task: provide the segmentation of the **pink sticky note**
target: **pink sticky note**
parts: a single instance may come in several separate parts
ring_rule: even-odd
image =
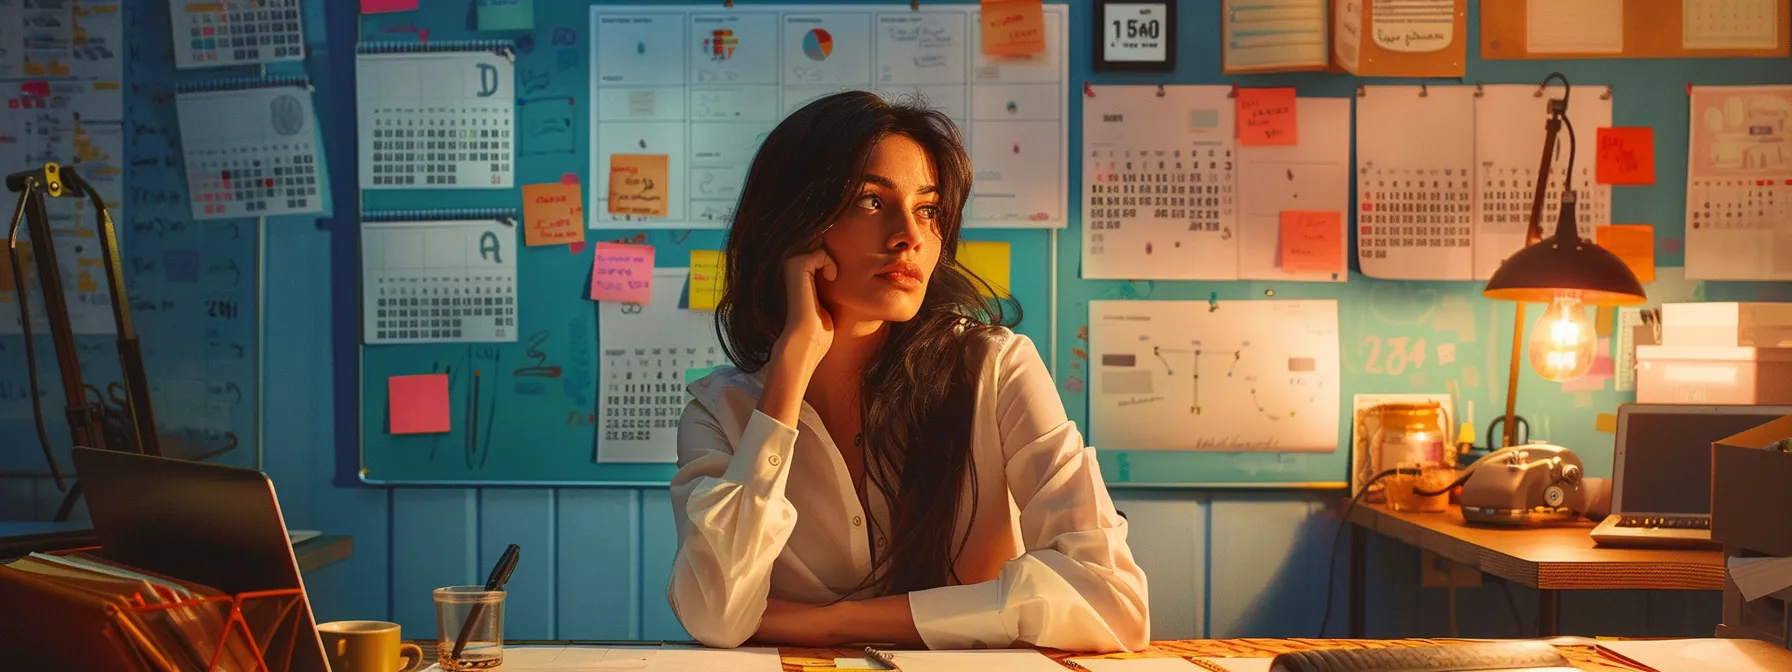
[[[654,268],[654,247],[646,245],[634,245],[600,242],[595,245],[590,300],[620,302],[649,305],[652,297],[652,283]]]
[[[561,184],[566,185],[575,185],[579,184],[579,178],[577,173],[572,173],[564,173],[561,178]]]
[[[360,0],[361,14],[366,14],[418,10],[418,0]]]
[[[423,375],[391,376],[388,380],[390,434],[442,433],[450,431],[449,379],[446,374],[427,374]]]

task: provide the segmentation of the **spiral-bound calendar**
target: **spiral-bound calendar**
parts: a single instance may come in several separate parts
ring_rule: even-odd
[[[176,98],[193,217],[197,220],[322,212],[323,183],[311,88],[303,79],[247,79],[206,82],[183,89]]]
[[[300,0],[214,0],[207,2],[193,2],[189,0],[169,0],[176,64],[181,69],[303,60],[305,51]]]
[[[677,458],[677,428],[682,411],[689,398],[685,385],[693,381],[691,373],[729,363],[716,336],[710,313],[679,308],[689,268],[655,268],[651,303],[645,304],[606,302],[599,304],[600,383],[596,462],[675,462]]]
[[[516,212],[500,210],[453,210],[364,213],[361,238],[364,343],[371,344],[451,342],[515,342],[517,335]]]
[[[484,41],[428,45],[362,44],[357,62],[360,186],[364,189],[444,189],[511,188],[513,184],[515,147],[514,120],[515,99],[513,57],[506,43]]]

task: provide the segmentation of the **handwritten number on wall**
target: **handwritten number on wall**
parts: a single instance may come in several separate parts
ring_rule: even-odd
[[[1397,376],[1402,374],[1409,366],[1416,370],[1422,368],[1427,358],[1426,351],[1426,339],[1421,337],[1415,341],[1406,337],[1394,337],[1386,340],[1386,355],[1383,359],[1383,339],[1378,336],[1365,336],[1363,341],[1370,351],[1364,371],[1369,374]]]

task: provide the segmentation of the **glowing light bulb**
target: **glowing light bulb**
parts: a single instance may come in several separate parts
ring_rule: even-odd
[[[1595,354],[1596,335],[1594,326],[1587,314],[1587,307],[1582,305],[1578,296],[1570,293],[1558,293],[1533,328],[1529,342],[1529,357],[1533,370],[1546,380],[1561,382],[1579,378],[1590,370]]]

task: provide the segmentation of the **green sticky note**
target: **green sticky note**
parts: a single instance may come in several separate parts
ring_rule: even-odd
[[[534,0],[477,0],[477,14],[478,30],[485,31],[533,30],[534,25]]]

